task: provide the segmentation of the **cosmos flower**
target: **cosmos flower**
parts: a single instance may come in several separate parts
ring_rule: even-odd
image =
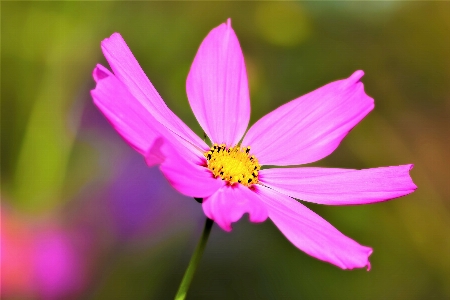
[[[203,199],[202,207],[206,217],[213,219],[223,230],[230,231],[232,222],[237,221],[247,212],[251,222],[261,222],[269,218],[295,246],[310,255],[344,269],[363,267],[370,268],[369,257],[373,249],[361,245],[344,235],[296,199],[325,205],[352,205],[379,202],[409,194],[417,188],[408,174],[413,165],[407,165],[360,170],[309,167],[275,168],[261,168],[265,166],[290,166],[310,163],[322,159],[334,151],[347,133],[374,108],[373,99],[366,95],[360,80],[364,73],[358,70],[348,78],[330,83],[279,107],[259,120],[246,131],[250,116],[250,103],[246,70],[243,55],[237,38],[229,20],[211,31],[201,44],[191,67],[187,80],[187,96],[194,115],[213,144],[208,145],[182,122],[166,105],[141,68],[121,36],[117,32],[100,44],[113,72],[100,65],[95,68],[93,75],[97,84],[92,94],[95,103],[125,140],[137,151],[143,155],[149,165],[159,164],[162,172],[175,189],[185,195]]]

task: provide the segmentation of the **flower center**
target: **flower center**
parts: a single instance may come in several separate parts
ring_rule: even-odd
[[[209,151],[205,152],[204,155],[207,159],[207,163],[208,167],[216,177],[220,176],[224,180],[228,181],[232,185],[235,183],[240,183],[246,186],[258,183],[258,173],[261,168],[256,157],[249,154],[250,150],[250,147],[245,147],[235,146],[227,149],[224,144],[214,144]]]

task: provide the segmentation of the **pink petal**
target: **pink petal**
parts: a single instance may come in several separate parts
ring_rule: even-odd
[[[261,199],[266,205],[269,215],[269,217],[291,243],[301,250],[312,256],[335,265],[343,269],[349,269],[365,267],[370,268],[370,263],[368,259],[372,252],[371,248],[360,245],[356,242],[341,233],[329,223],[303,205],[291,198],[266,187],[261,186],[257,188]]]
[[[220,227],[226,231],[232,231],[231,223],[239,220],[244,213],[249,213],[249,218],[251,222],[262,222],[267,219],[267,211],[264,205],[261,201],[256,193],[247,187],[240,184],[236,184],[232,186],[225,185],[215,193],[204,199],[202,206],[205,214],[209,218],[215,221]]]
[[[101,65],[97,65],[93,73],[94,78],[97,83],[96,88],[90,92],[95,103],[123,138],[137,151],[145,156],[157,138],[161,136],[162,125],[154,119],[152,115],[131,95],[126,87],[108,70]],[[157,161],[149,161],[150,165]]]
[[[347,79],[333,82],[283,105],[262,118],[251,127],[243,140],[242,145],[252,147],[252,152],[258,159],[261,164],[268,165],[295,165],[313,162],[325,157],[334,151],[345,136],[357,123],[374,108],[373,99],[365,94],[363,85],[359,80],[364,75],[363,71],[357,71]]]
[[[173,113],[167,106],[162,99],[145,74],[120,34],[115,33],[101,42],[101,46],[105,57],[109,63],[116,77],[127,87],[129,91],[142,106],[145,109],[157,120],[171,131],[190,143],[199,149],[206,150],[209,148],[203,140],[202,140]]]
[[[237,38],[228,18],[228,21],[213,29],[202,42],[190,70],[187,80],[187,94],[192,110],[203,129],[214,143],[224,143],[228,145],[236,145],[243,135],[248,125],[250,114],[250,103],[246,70],[243,55]]]
[[[162,140],[157,146],[159,150],[158,154],[155,148],[156,157],[161,157],[164,161],[160,164],[160,169],[171,185],[179,192],[190,197],[203,198],[212,195],[226,183],[219,178],[214,178],[214,177],[210,170],[202,165],[206,165],[206,159],[199,154],[189,151],[180,151],[178,146],[173,144],[167,140]]]
[[[360,170],[344,169],[312,168],[281,168],[261,170],[259,174],[260,181],[265,185],[286,195],[299,199],[320,204],[335,205],[346,205],[365,204],[383,201],[403,196],[413,192],[417,187],[413,182],[409,174],[410,169],[412,169],[413,165],[404,165]]]

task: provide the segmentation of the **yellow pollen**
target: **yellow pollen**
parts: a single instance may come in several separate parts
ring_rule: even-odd
[[[220,176],[224,180],[228,181],[232,185],[236,183],[240,183],[247,186],[258,183],[258,174],[260,170],[260,166],[257,159],[254,155],[249,155],[250,147],[242,147],[236,146],[228,148],[223,144],[214,144],[208,151],[203,154],[206,158],[208,167],[216,177]]]

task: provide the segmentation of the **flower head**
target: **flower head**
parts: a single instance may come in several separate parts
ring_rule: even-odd
[[[410,165],[357,170],[306,167],[260,169],[265,165],[286,166],[310,163],[325,157],[334,151],[349,131],[374,108],[373,99],[367,96],[360,80],[364,73],[358,70],[348,78],[330,83],[283,105],[257,121],[244,136],[250,118],[250,103],[246,70],[243,55],[237,38],[229,20],[211,31],[203,41],[192,64],[187,80],[187,96],[194,115],[213,144],[209,146],[195,134],[168,108],[144,73],[121,36],[117,32],[102,42],[102,50],[114,73],[99,65],[94,69],[94,77],[98,86],[91,92],[96,104],[126,141],[144,157],[149,165],[159,164],[162,172],[175,189],[185,195],[204,199],[202,205],[204,213],[226,231],[231,231],[231,224],[247,213],[251,222],[262,222],[269,217],[280,230],[296,247],[313,256],[345,269],[370,266],[368,259],[373,249],[361,245],[344,235],[323,219],[295,199],[329,205],[349,205],[379,202],[409,194],[417,189],[409,175]]]

